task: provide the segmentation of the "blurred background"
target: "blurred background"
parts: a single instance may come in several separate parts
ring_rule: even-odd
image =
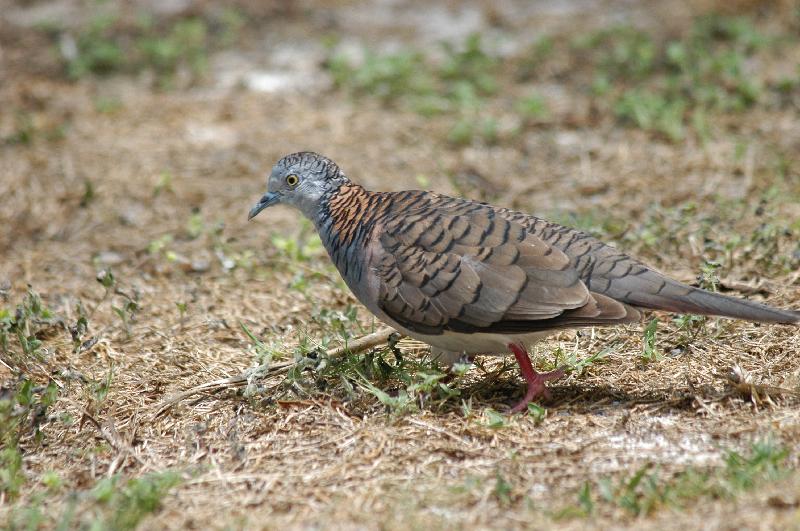
[[[134,476],[152,469],[123,458],[97,435],[82,415],[116,419],[118,429],[140,448],[141,440],[164,467],[185,465],[184,443],[221,452],[214,474],[296,466],[257,446],[265,418],[284,423],[285,410],[259,407],[211,415],[209,402],[159,423],[142,422],[136,413],[180,389],[239,372],[262,358],[237,323],[242,323],[282,355],[307,351],[308,337],[325,344],[346,326],[365,331],[375,324],[343,286],[309,224],[287,208],[272,209],[248,224],[246,213],[264,191],[268,171],[280,156],[304,149],[334,158],[350,178],[374,190],[422,188],[493,202],[581,228],[631,252],[679,279],[797,308],[800,261],[800,6],[793,0],[576,0],[424,1],[0,0],[0,390],[59,384],[36,401],[52,415],[0,413],[0,425],[15,426],[12,446],[26,456],[20,481],[0,480],[0,501],[19,499],[15,514],[35,504],[48,470],[69,488],[49,492],[66,507],[69,491],[85,490],[121,470]],[[282,477],[266,502],[233,480],[263,513],[309,523],[332,511],[351,511],[355,522],[368,522],[392,488],[368,484],[369,477],[391,477],[391,461],[381,473],[363,469],[352,483],[363,501],[319,513],[327,494],[292,476]],[[652,366],[644,388],[674,377],[672,390],[686,387],[679,369],[692,351],[686,329],[705,354],[724,351],[715,341],[733,329],[707,328],[691,318],[677,324],[665,318],[668,360]],[[219,508],[230,486],[220,482],[205,492],[182,489],[158,524],[179,528],[234,512],[247,521],[247,508]],[[495,469],[472,463],[489,480],[472,499],[445,503],[469,523],[527,507],[521,498],[494,497]],[[746,329],[756,344],[742,363],[755,372],[764,368],[763,352],[784,352],[792,341]],[[555,498],[597,472],[578,454],[548,488]],[[367,411],[383,414],[374,396],[334,379],[326,392],[338,398],[357,394]],[[475,401],[507,400],[517,387],[509,382],[495,394],[475,391]],[[512,462],[503,472],[516,490],[531,478]],[[279,436],[327,440],[331,433],[309,434],[296,425]],[[600,371],[596,381],[626,388],[619,371]],[[619,348],[628,360],[640,350],[637,335]],[[694,373],[695,383],[712,383],[710,365]],[[36,445],[41,418],[55,419],[41,426],[51,449]],[[108,506],[90,497],[87,505],[110,519]],[[698,445],[681,449],[688,456],[707,444],[703,425]],[[231,435],[234,418],[247,447]],[[72,451],[98,444],[92,453]]]

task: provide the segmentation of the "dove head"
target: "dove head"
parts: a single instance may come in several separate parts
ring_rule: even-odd
[[[297,208],[308,218],[315,222],[320,210],[320,206],[338,190],[340,186],[349,180],[333,161],[321,155],[311,152],[299,152],[284,157],[275,164],[267,180],[267,192],[249,212],[248,219],[252,219],[261,211],[273,205],[280,204],[292,205]]]

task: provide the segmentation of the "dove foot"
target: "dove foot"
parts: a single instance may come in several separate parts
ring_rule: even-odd
[[[527,383],[527,390],[523,399],[510,410],[511,414],[518,413],[526,410],[529,403],[540,397],[549,398],[550,394],[544,382],[561,378],[565,375],[563,368],[559,368],[553,371],[542,373],[536,372],[533,368],[528,354],[525,348],[520,345],[514,344],[509,344],[508,347],[514,354]]]

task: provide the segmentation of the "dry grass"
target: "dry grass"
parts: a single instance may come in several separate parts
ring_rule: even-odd
[[[554,385],[545,418],[493,416],[518,398],[522,380],[501,360],[485,360],[450,384],[461,396],[443,401],[430,392],[417,410],[399,414],[386,407],[347,366],[334,373],[275,374],[255,382],[248,397],[238,387],[195,395],[156,416],[167,397],[205,382],[238,375],[272,353],[277,363],[291,359],[307,340],[341,346],[319,311],[357,304],[317,248],[295,255],[278,249],[272,237],[306,240],[309,232],[292,211],[276,210],[248,225],[245,214],[263,190],[266,169],[284,153],[310,148],[335,158],[353,179],[378,190],[418,187],[421,175],[431,189],[467,195],[582,224],[683,280],[694,280],[705,260],[720,260],[722,285],[782,307],[800,308],[797,238],[800,233],[800,116],[796,86],[783,104],[772,97],[744,112],[711,117],[712,138],[667,142],[659,135],[623,126],[587,90],[591,69],[559,46],[532,85],[547,96],[549,116],[514,133],[503,129],[497,143],[454,146],[447,140],[453,116],[424,117],[402,107],[332,89],[267,94],[206,86],[162,92],[128,74],[69,82],[45,70],[49,49],[42,43],[27,70],[18,61],[0,88],[0,121],[0,138],[13,138],[23,125],[31,139],[0,144],[0,286],[7,282],[0,308],[15,310],[30,285],[59,320],[40,325],[41,359],[22,355],[14,339],[0,366],[0,386],[12,389],[20,372],[41,386],[51,379],[58,385],[57,399],[41,420],[41,443],[26,424],[20,444],[25,481],[17,498],[0,493],[0,518],[23,522],[36,507],[47,507],[40,527],[51,527],[72,509],[74,528],[96,521],[117,528],[136,497],[108,498],[98,494],[102,478],[146,478],[171,470],[180,478],[152,495],[160,503],[142,513],[141,528],[521,528],[799,528],[800,352],[797,329],[712,319],[682,326],[659,314],[656,361],[642,360],[642,327],[562,333],[537,348],[539,364],[555,364],[556,353],[582,361],[602,351],[606,356]],[[710,486],[678,501],[662,499],[640,515],[598,497],[604,478],[616,483],[648,465],[664,487],[691,470],[718,478],[727,451],[749,455],[754,442],[768,440],[789,451],[777,476],[753,472],[755,486],[724,495]],[[792,36],[778,54],[765,52],[752,59],[764,79],[792,71],[800,52],[795,27],[773,13],[756,20],[759,28]],[[288,13],[262,27],[274,39],[289,39],[326,22]],[[76,324],[79,300],[89,315],[85,347],[75,347],[66,327]],[[408,386],[395,373],[367,380],[393,397]],[[347,330],[361,336],[380,325],[361,308]],[[513,107],[504,96],[487,101],[489,112],[508,118]],[[502,73],[502,95],[524,94],[529,87]],[[589,484],[595,503],[591,516],[581,513],[580,490]],[[555,41],[563,44],[593,25],[590,15]],[[139,307],[126,327],[115,310],[133,299]],[[425,358],[424,348],[404,341],[399,348],[409,360]],[[117,282],[107,295],[95,276],[108,267]],[[747,381],[737,387],[727,376],[734,365]],[[240,323],[265,342],[256,350]],[[98,101],[114,100],[113,109],[99,108]],[[413,374],[434,369],[410,365]]]

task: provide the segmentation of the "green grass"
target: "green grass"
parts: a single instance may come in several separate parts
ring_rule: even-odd
[[[200,80],[207,70],[208,56],[212,50],[234,44],[245,19],[232,9],[225,9],[210,17],[193,16],[175,19],[161,20],[148,16],[141,16],[133,24],[125,22],[114,12],[105,12],[94,17],[83,27],[71,34],[73,45],[59,48],[66,75],[75,80],[91,75],[101,76],[120,73],[136,73],[149,69],[155,74],[158,87],[167,89],[173,87],[176,73],[182,69],[187,71],[192,81]],[[42,30],[54,36],[64,33],[59,27],[51,25]],[[107,112],[105,106],[99,106],[100,112]]]
[[[171,490],[182,482],[181,474],[173,471],[163,471],[147,474],[138,478],[126,479],[120,474],[98,480],[94,486],[86,490],[66,492],[64,482],[54,472],[45,472],[40,479],[40,487],[26,503],[12,507],[8,523],[10,530],[27,530],[40,528],[110,530],[128,531],[136,529],[143,519],[159,510],[163,499]],[[65,500],[58,511],[54,509],[53,500],[60,497]]]
[[[36,445],[41,444],[43,437],[40,426],[47,418],[48,411],[58,398],[58,387],[52,380],[40,387],[25,377],[21,377],[9,388],[0,388],[0,493],[13,499],[18,496],[27,479],[24,469],[23,454],[21,447],[22,441],[31,441]]]
[[[580,78],[588,69],[591,81],[588,88],[597,102],[597,108],[608,112],[621,124],[645,130],[669,142],[680,142],[693,134],[705,142],[715,134],[710,125],[713,117],[728,113],[739,113],[760,104],[767,90],[786,95],[800,82],[800,75],[767,87],[760,77],[761,55],[780,53],[780,37],[762,35],[750,18],[710,15],[695,19],[693,25],[676,39],[662,40],[649,33],[629,27],[612,27],[582,36],[566,46],[545,36],[521,56],[504,59],[511,66],[506,69],[499,59],[488,53],[480,34],[473,34],[459,46],[444,45],[444,59],[438,61],[418,51],[406,50],[384,55],[369,53],[361,64],[354,64],[340,55],[332,55],[326,64],[337,86],[358,96],[372,95],[387,104],[412,110],[427,116],[445,114],[453,121],[446,139],[456,147],[479,141],[490,144],[503,140],[496,127],[497,118],[486,111],[508,98],[499,87],[521,81],[536,81],[538,73],[556,51],[567,53],[578,67],[568,75]],[[543,99],[534,94],[509,105],[527,127],[549,116]],[[512,71],[517,79],[508,79]]]
[[[334,54],[325,63],[337,86],[358,96],[369,95],[378,98],[387,104],[400,106],[426,116],[445,114],[452,117],[453,123],[447,138],[453,145],[467,145],[478,139],[490,144],[497,141],[498,135],[496,119],[483,113],[485,100],[495,95],[499,89],[498,73],[500,61],[486,51],[480,34],[472,34],[460,45],[443,44],[444,59],[435,61],[418,51],[408,50],[382,55],[367,53],[362,64],[354,64],[343,56]]]
[[[707,119],[709,114],[743,111],[757,104],[762,97],[764,88],[756,76],[744,66],[770,44],[770,40],[760,34],[749,19],[740,17],[707,16],[699,18],[685,35],[675,40],[659,42],[647,34],[625,27],[601,31],[581,41],[579,48],[588,54],[595,70],[595,91],[600,99],[610,99],[615,115],[620,122],[656,133],[673,142],[683,140],[690,129],[702,139],[708,138]]]
[[[646,362],[654,362],[662,358],[657,347],[656,334],[658,323],[658,319],[653,318],[646,326],[644,330],[643,345],[642,360]]]
[[[576,502],[553,513],[555,519],[585,517],[621,510],[633,517],[647,516],[665,508],[686,509],[705,500],[722,499],[731,499],[756,489],[765,484],[786,478],[793,472],[784,465],[790,453],[787,449],[768,440],[754,442],[745,454],[730,450],[724,453],[723,467],[708,469],[690,467],[676,474],[666,474],[655,465],[646,464],[631,474],[615,478],[607,477],[594,482],[586,482],[575,495]]]
[[[356,353],[348,352],[336,357],[329,357],[326,350],[342,345],[346,346],[350,340],[373,331],[360,323],[355,305],[342,310],[323,309],[313,312],[307,328],[299,331],[299,342],[292,355],[296,363],[287,374],[279,393],[283,396],[304,399],[310,397],[328,397],[369,407],[377,402],[383,405],[392,416],[399,416],[425,409],[436,409],[455,402],[460,396],[459,385],[469,365],[457,366],[452,373],[453,379],[448,381],[449,373],[428,357],[418,358],[405,358],[390,340],[389,346]],[[285,357],[288,347],[265,342],[244,325],[243,329],[251,342],[251,351],[260,365],[279,357]],[[249,387],[251,396],[258,390],[255,384]]]
[[[28,359],[42,359],[44,355],[41,349],[42,343],[40,336],[58,323],[59,319],[47,308],[43,304],[39,294],[29,287],[23,301],[13,311],[9,308],[0,308],[0,350],[9,365],[14,366]]]

